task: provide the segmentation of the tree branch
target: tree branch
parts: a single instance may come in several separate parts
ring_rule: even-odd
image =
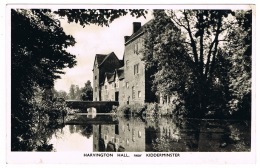
[[[221,25],[222,19],[222,17],[220,13],[219,16],[217,25],[217,29],[216,33],[215,40],[216,41],[214,47],[213,56],[212,63],[211,63],[209,68],[210,68],[209,76],[210,74],[211,76],[215,65],[215,59],[217,51],[218,43],[219,42],[218,39],[219,35],[222,31],[220,30],[222,23]]]
[[[193,51],[195,62],[196,63],[198,63],[198,57],[196,44],[194,40],[191,32],[190,25],[187,15],[187,14],[184,9],[183,15],[184,14],[186,22],[187,22],[187,27],[188,25],[187,29],[191,42],[191,46]]]
[[[213,47],[216,39],[216,36],[215,38],[212,42],[209,47],[209,53],[208,51],[206,66],[205,71],[205,75],[206,77],[209,70],[209,67],[210,61],[212,50]]]
[[[201,12],[200,14],[198,10],[197,12],[197,15],[199,23],[200,24],[199,27],[200,43],[200,57],[199,55],[200,59],[200,73],[203,74],[204,57],[203,53],[204,51],[204,44],[203,40],[204,32],[204,28],[203,21],[204,23],[203,15]]]
[[[188,28],[183,24],[181,24],[181,22],[177,17],[175,14],[176,13],[171,12],[174,14],[172,14],[173,16],[172,21],[178,25],[178,26],[182,27],[186,30],[188,31]]]

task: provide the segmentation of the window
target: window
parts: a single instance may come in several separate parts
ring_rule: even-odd
[[[95,76],[95,81],[97,78],[97,76]]]
[[[130,83],[126,82],[126,88],[129,88],[129,84]]]
[[[119,88],[119,82],[118,77],[115,82],[115,87],[118,88]]]
[[[105,89],[107,90],[107,85],[105,85]]]
[[[115,134],[119,135],[119,125],[115,125]]]
[[[142,97],[141,96],[141,91],[138,91],[138,98]]]
[[[132,141],[135,142],[135,130],[136,129],[132,128]]]
[[[126,68],[130,67],[129,66],[129,60],[127,60],[126,63]]]
[[[137,40],[134,44],[134,53],[138,54],[139,52],[139,40]]]
[[[132,99],[135,99],[135,87],[133,85],[132,90]]]
[[[139,64],[135,64],[137,65],[134,65],[134,75],[138,74],[139,72]]]
[[[95,87],[95,92],[97,92],[97,87]]]

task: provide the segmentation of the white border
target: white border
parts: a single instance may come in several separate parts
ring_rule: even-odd
[[[175,161],[172,163],[178,163],[179,161],[182,163],[187,163],[187,159],[189,160],[188,163],[209,164],[215,163],[216,160],[219,164],[224,158],[227,162],[221,164],[229,163],[240,164],[245,160],[255,158],[255,154],[254,154],[256,147],[257,147],[255,143],[252,143],[252,152],[249,154],[243,152],[231,153],[218,153],[220,152],[212,153],[205,153],[199,152],[193,153],[185,152],[179,153],[182,155],[180,159],[176,158],[171,159]],[[26,158],[35,163],[39,163],[41,162],[46,163],[45,161],[51,160],[50,162],[58,160],[53,160],[55,153],[48,154],[44,153],[33,153],[33,155],[27,152],[12,152],[11,156],[15,158],[22,161]],[[76,156],[80,156],[76,153],[62,153],[62,156],[60,157],[61,161],[60,163],[65,163],[68,158],[68,160]],[[256,57],[254,57],[253,70],[253,74],[252,78],[253,82],[253,89],[252,93],[254,94],[256,89],[255,82],[256,84],[256,74],[254,73],[256,69]],[[253,121],[257,115],[254,112],[252,114],[252,123],[257,124],[256,119],[254,123]],[[75,163],[82,163],[86,162],[86,158],[82,157],[82,158]],[[252,128],[252,140],[254,139],[253,134],[255,135],[256,131],[254,125]],[[163,4],[163,3],[167,4],[171,3],[168,1],[164,2],[163,0],[153,4]],[[235,4],[243,3],[249,4],[250,2],[233,1]],[[133,159],[129,159],[128,161],[122,161],[125,163],[133,163]],[[10,86],[9,83],[4,83],[4,87],[0,88],[7,88]],[[39,3],[54,3],[47,0],[42,2],[36,2]],[[146,161],[152,162],[156,159],[147,159],[146,157]],[[255,47],[257,42],[255,37],[253,44]],[[255,103],[253,100],[253,110],[256,111],[255,107]],[[76,0],[72,3],[84,3]],[[160,158],[160,165],[164,159],[165,158]],[[253,49],[253,55],[256,55],[256,51]],[[202,3],[206,4],[210,2],[199,2],[200,4]],[[10,63],[6,56],[6,63]],[[102,158],[102,162],[106,164],[112,160],[108,160],[108,162],[103,162]],[[191,4],[194,4],[198,2],[188,2]],[[135,157],[134,162],[139,162]],[[5,150],[5,146],[3,149],[1,146],[1,151]],[[5,121],[0,123],[4,126]],[[161,8],[166,8],[169,6],[167,5]],[[101,4],[108,4],[102,1]],[[119,4],[123,2],[113,2]],[[141,8],[138,4],[136,8]],[[4,101],[4,105],[2,107],[6,105],[6,102]],[[97,163],[100,163],[100,160],[97,160]],[[1,20],[3,16],[1,12]],[[6,96],[4,99],[0,99],[2,100],[6,100]],[[58,2],[54,2],[55,4],[60,3]],[[96,5],[100,2],[95,2]],[[0,117],[5,120],[5,117]],[[184,0],[181,2],[183,3],[186,1]],[[13,2],[18,3],[15,1],[8,1]],[[148,3],[152,4],[154,1]],[[257,3],[252,1],[251,1],[251,3]],[[184,156],[187,158],[183,160]],[[30,3],[36,3],[31,1]],[[205,8],[209,6],[205,5]],[[5,31],[8,31],[7,27]],[[6,43],[7,45],[8,41],[7,39]],[[0,66],[3,68],[6,66]],[[10,76],[8,80],[10,82]],[[5,34],[3,34],[4,39]],[[0,61],[4,63],[5,61]],[[4,93],[0,95],[5,95]],[[0,144],[5,144],[4,142]],[[201,8],[201,4],[200,6],[199,8]],[[7,68],[4,70],[8,70]],[[1,137],[5,137],[5,135]],[[5,76],[6,74],[2,75]],[[79,161],[81,160],[84,162]],[[59,2],[64,3],[65,2]],[[213,7],[216,8],[216,6]],[[135,3],[137,2],[132,2]],[[5,10],[0,10],[3,11]],[[2,43],[2,38],[1,41]],[[0,45],[3,46],[5,45]],[[3,72],[5,71],[0,71]],[[9,107],[11,106],[6,106]],[[8,139],[7,142],[8,144]],[[172,158],[167,158],[170,159]]]

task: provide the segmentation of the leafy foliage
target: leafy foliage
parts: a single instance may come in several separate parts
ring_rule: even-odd
[[[58,14],[60,17],[67,16],[68,22],[74,22],[79,23],[83,26],[90,24],[107,25],[118,17],[123,16],[129,13],[133,16],[139,17],[144,16],[147,11],[143,10],[86,10],[66,9],[53,12],[48,9],[11,9],[11,123],[11,151],[51,150],[52,146],[47,144],[47,139],[39,137],[41,133],[51,135],[51,129],[49,130],[49,126],[53,127],[57,127],[57,123],[49,119],[58,119],[62,111],[52,100],[53,96],[67,98],[66,92],[59,93],[53,89],[54,80],[60,78],[60,74],[64,73],[62,69],[67,68],[71,68],[76,65],[75,56],[67,52],[66,48],[74,45],[76,42],[72,36],[65,34],[60,24],[59,20],[56,19]],[[91,92],[89,86],[87,85],[85,98],[91,99]],[[52,90],[53,95],[48,93],[49,96],[42,98],[36,98],[43,95],[47,90]],[[39,128],[40,123],[45,126]],[[52,123],[48,125],[51,121]]]
[[[154,22],[148,26],[147,25],[144,55],[144,60],[147,66],[147,71],[152,81],[153,90],[157,92],[157,95],[164,96],[177,96],[190,114],[197,117],[203,116],[209,112],[216,112],[227,116],[229,111],[238,111],[238,109],[243,109],[250,112],[251,94],[251,33],[252,11],[211,10],[154,10]]]
[[[231,100],[229,101],[230,113],[237,115],[243,118],[251,118],[251,87],[252,65],[252,10],[248,11],[236,11],[237,23],[235,28],[230,32],[229,37],[230,41],[226,45],[230,46],[224,48],[225,52],[228,56],[227,59],[232,65],[228,73],[230,79],[229,84],[229,88],[231,92]]]
[[[147,15],[147,10],[139,9],[140,10],[134,9],[60,9],[56,11],[53,12],[55,13],[62,17],[67,17],[69,23],[72,22],[78,23],[84,27],[91,24],[96,24],[100,26],[107,26],[116,19],[129,13],[130,13],[130,15],[137,18],[143,16],[144,18],[146,13]]]
[[[17,9],[17,10],[12,9],[11,12],[11,86],[12,93],[11,91],[12,139],[12,150],[33,150],[35,147],[29,145],[31,140],[35,133],[34,126],[39,120],[34,117],[38,110],[44,113],[49,110],[46,109],[44,104],[38,103],[37,104],[33,103],[36,95],[39,89],[42,90],[50,89],[53,85],[55,79],[59,78],[59,74],[64,73],[60,70],[67,67],[73,67],[76,63],[74,54],[73,56],[65,50],[66,47],[75,45],[75,41],[73,37],[65,34],[58,21],[54,19],[49,10],[38,10],[34,9],[30,10]]]
[[[146,69],[151,78],[153,89],[157,95],[162,97],[166,95],[171,96],[178,94],[181,102],[188,93],[192,93],[191,90],[196,83],[193,82],[195,77],[193,69],[193,62],[186,51],[184,46],[182,42],[185,40],[181,35],[181,31],[174,25],[170,19],[163,10],[155,10],[154,15],[155,19],[154,19],[153,23],[146,27],[146,31],[145,44],[143,54],[144,52],[144,60],[146,64]]]
[[[92,101],[93,99],[93,89],[91,85],[91,82],[88,80],[85,84],[85,86],[81,88],[80,89],[78,85],[71,84],[70,89],[68,95],[68,99],[77,100]]]
[[[81,89],[81,93],[80,97],[81,95],[81,100],[90,101],[94,100],[93,99],[93,89],[91,85],[91,82],[88,80],[85,84],[85,86]]]

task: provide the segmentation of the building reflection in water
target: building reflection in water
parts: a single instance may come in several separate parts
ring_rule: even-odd
[[[123,117],[118,117],[118,123],[112,123],[107,121],[103,123],[93,125],[93,152],[100,152],[104,151],[111,152],[165,152],[176,151],[180,152],[191,151],[201,151],[205,152],[214,151],[250,151],[250,127],[238,121],[231,122],[229,121],[217,121],[183,120],[179,120],[168,117],[146,118],[144,122],[141,118],[135,117],[131,117],[127,118]]]
[[[119,117],[119,124],[104,125],[101,124],[97,125],[93,125],[93,151],[96,152],[108,151],[109,152],[144,152],[145,150],[145,124],[141,119],[137,118],[129,118]]]

